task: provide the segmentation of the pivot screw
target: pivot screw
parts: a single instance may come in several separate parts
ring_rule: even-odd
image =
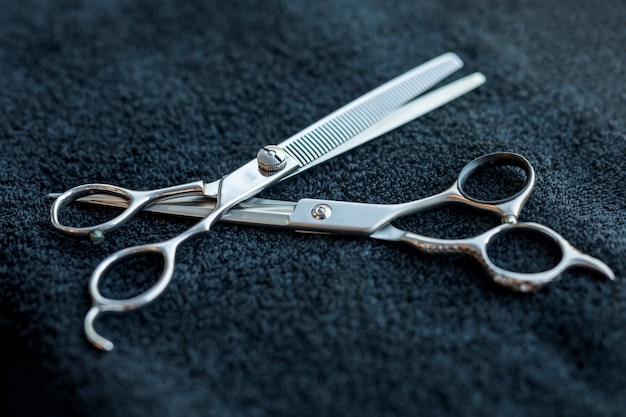
[[[319,204],[314,207],[313,208],[311,212],[312,217],[317,220],[324,220],[329,218],[332,214],[332,210],[330,206],[326,204]]]
[[[270,175],[283,169],[286,164],[286,154],[283,148],[273,145],[268,145],[261,149],[257,154],[257,161],[260,170],[267,175]]]

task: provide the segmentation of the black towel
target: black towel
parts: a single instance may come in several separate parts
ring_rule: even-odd
[[[7,1],[0,2],[0,247],[0,415],[5,416],[424,416],[618,416],[626,411],[626,173],[625,4],[622,0],[580,1],[300,1]],[[392,204],[434,194],[451,185],[462,167],[475,157],[495,151],[512,151],[527,157],[537,171],[537,185],[520,218],[552,227],[582,251],[605,261],[616,273],[615,283],[585,269],[570,269],[558,281],[533,294],[517,294],[493,284],[478,262],[463,255],[427,255],[405,245],[352,237],[298,234],[287,231],[219,224],[212,233],[184,244],[178,253],[174,279],[164,295],[148,307],[127,314],[103,316],[95,325],[117,345],[110,354],[96,350],[83,338],[82,320],[90,305],[87,285],[91,271],[104,257],[124,247],[162,240],[189,228],[193,222],[143,214],[99,245],[64,237],[50,226],[48,194],[88,182],[104,182],[144,190],[196,180],[214,180],[252,159],[261,145],[279,142],[380,83],[448,50],[458,53],[466,67],[451,79],[476,71],[484,72],[488,82],[476,91],[373,142],[262,193],[263,197],[296,201],[304,197]],[[399,227],[437,237],[470,237],[497,225],[497,219],[459,207],[447,207],[397,221]],[[139,265],[122,265],[103,281],[102,292],[111,297],[130,297],[150,285]],[[531,236],[496,255],[519,268],[542,268],[548,248]],[[101,210],[75,208],[71,219],[85,223]]]

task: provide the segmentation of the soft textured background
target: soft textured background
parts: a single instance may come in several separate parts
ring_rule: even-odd
[[[237,416],[545,415],[618,416],[626,411],[626,162],[625,122],[626,6],[623,0],[586,2],[554,1],[259,1],[0,1],[0,247],[0,415]],[[382,203],[403,201],[437,192],[451,184],[464,163],[484,153],[503,150],[524,154],[537,169],[538,184],[521,218],[550,225],[582,250],[603,259],[616,271],[617,282],[605,282],[585,270],[571,270],[558,282],[533,295],[514,294],[492,285],[476,262],[461,256],[427,256],[407,247],[362,239],[301,235],[288,232],[219,225],[212,235],[189,242],[180,250],[174,282],[158,302],[133,314],[104,316],[97,327],[118,344],[108,355],[92,348],[82,336],[82,319],[90,304],[86,286],[90,272],[101,259],[120,248],[172,236],[193,223],[144,215],[100,245],[68,239],[49,226],[47,193],[87,182],[108,182],[135,188],[151,188],[199,179],[214,180],[252,158],[259,146],[283,139],[381,82],[447,50],[457,52],[467,63],[463,75],[480,69],[489,80],[480,90],[362,148],[265,192],[263,196],[284,199],[315,197]],[[496,224],[491,218],[453,207],[402,221],[403,226],[440,236],[470,236]],[[113,296],[131,296],[140,281],[110,276],[102,291]],[[518,245],[508,256],[520,265],[533,265],[542,253]],[[74,214],[80,221],[93,211],[83,210]]]

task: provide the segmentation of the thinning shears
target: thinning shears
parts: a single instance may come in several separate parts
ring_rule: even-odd
[[[102,312],[121,312],[138,308],[154,300],[165,290],[172,277],[176,252],[180,244],[195,235],[208,232],[219,219],[234,221],[245,219],[248,223],[278,226],[321,232],[360,234],[383,240],[408,242],[423,250],[439,252],[460,252],[472,254],[486,267],[495,281],[523,291],[534,289],[556,278],[567,267],[577,265],[590,267],[613,279],[611,270],[600,261],[577,251],[555,232],[544,226],[532,223],[517,223],[518,216],[534,185],[534,171],[526,159],[514,154],[497,154],[478,159],[466,167],[453,187],[438,195],[402,205],[372,205],[342,202],[325,202],[314,200],[302,200],[297,203],[275,202],[251,198],[262,190],[377,137],[478,87],[486,80],[480,72],[473,74],[416,99],[444,78],[461,68],[463,63],[456,55],[449,53],[432,60],[380,86],[277,145],[268,145],[258,151],[257,158],[219,180],[209,183],[201,181],[149,191],[136,191],[106,184],[86,184],[73,188],[58,196],[51,208],[51,221],[56,228],[68,235],[96,240],[120,227],[139,212],[165,205],[200,209],[202,220],[180,235],[160,243],[142,245],[124,249],[105,258],[92,273],[89,285],[93,305],[85,317],[85,333],[91,343],[104,350],[112,350],[113,344],[95,331],[93,323]],[[505,223],[475,238],[450,242],[402,231],[389,224],[394,218],[448,202],[463,203],[499,215]],[[530,229],[546,235],[558,243],[563,253],[561,262],[554,268],[539,274],[522,274],[504,270],[491,262],[486,252],[489,241],[501,233],[520,228]],[[153,253],[163,256],[163,271],[154,285],[139,295],[123,300],[106,299],[99,291],[99,283],[104,273],[124,259]],[[484,165],[512,165],[522,168],[527,175],[525,188],[510,198],[492,202],[473,199],[463,190],[464,180]],[[79,199],[96,198],[103,195],[127,207],[118,217],[96,226],[79,228],[63,225],[59,220],[59,212],[66,205]]]

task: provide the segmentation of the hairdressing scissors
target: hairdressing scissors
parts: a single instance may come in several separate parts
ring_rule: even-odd
[[[224,222],[319,233],[356,235],[381,240],[407,243],[426,253],[460,253],[472,256],[480,262],[494,282],[517,291],[526,292],[534,291],[559,278],[566,269],[577,266],[591,269],[614,281],[614,273],[604,262],[581,252],[575,248],[557,232],[541,224],[518,221],[520,213],[531,194],[535,184],[535,171],[526,158],[514,153],[498,152],[476,158],[464,167],[451,187],[435,195],[400,204],[374,204],[314,199],[302,199],[297,202],[291,202],[254,198],[240,204],[221,217]],[[501,220],[501,224],[477,236],[463,239],[442,239],[429,237],[397,228],[390,223],[401,217],[431,209],[448,204],[459,204],[495,215]],[[544,236],[558,247],[561,256],[557,264],[544,271],[528,273],[509,270],[498,265],[491,258],[487,248],[503,235],[522,231],[530,232]],[[488,200],[475,197],[467,189],[467,185],[475,175],[484,170],[499,166],[519,167],[524,173],[524,182],[520,189],[503,198],[496,198]],[[192,218],[205,216],[213,210],[213,203],[193,197],[165,201],[146,208],[147,212]],[[82,202],[123,208],[127,205],[122,199],[98,195],[87,197]]]
[[[91,275],[89,286],[93,305],[85,317],[85,333],[91,343],[104,350],[112,350],[113,343],[95,332],[93,324],[98,315],[104,312],[119,312],[135,309],[151,302],[163,292],[172,278],[177,247],[191,237],[210,231],[213,225],[235,205],[252,197],[262,190],[370,140],[452,100],[484,83],[485,79],[481,73],[473,74],[416,99],[440,81],[461,68],[463,64],[459,57],[452,53],[447,53],[423,64],[393,79],[342,107],[314,124],[277,145],[268,145],[258,151],[256,158],[219,180],[208,183],[200,181],[149,191],[135,191],[108,184],[87,184],[72,188],[59,196],[51,206],[51,221],[57,229],[68,235],[96,240],[121,226],[147,206],[175,196],[198,195],[214,202],[214,207],[201,221],[179,235],[162,242],[126,248],[107,257],[98,265]],[[103,297],[97,287],[103,274],[124,259],[154,253],[163,257],[163,271],[153,286],[136,296],[123,300],[113,300]],[[126,199],[129,206],[119,216],[95,227],[73,227],[60,224],[59,213],[61,209],[77,199],[92,194],[107,194]]]
[[[405,203],[388,205],[305,199],[296,203],[250,198],[259,191],[281,180],[368,141],[423,114],[482,84],[485,78],[478,74],[462,79],[409,104],[403,104],[417,94],[414,90],[409,94],[399,91],[416,82],[405,74],[399,82],[395,79],[347,105],[279,145],[264,147],[255,160],[217,182],[207,184],[199,182],[152,191],[135,191],[104,184],[89,184],[73,188],[58,197],[51,209],[51,218],[55,227],[67,234],[95,239],[118,228],[141,210],[203,219],[189,230],[176,237],[164,242],[125,249],[106,258],[93,272],[89,286],[93,304],[85,319],[85,333],[90,342],[101,349],[112,350],[113,344],[95,331],[93,324],[99,313],[111,311],[118,312],[135,309],[152,301],[162,293],[171,279],[177,246],[195,234],[207,232],[218,219],[228,222],[277,227],[311,232],[359,235],[381,240],[404,242],[430,253],[458,253],[469,254],[478,260],[495,282],[518,291],[527,292],[537,289],[558,278],[568,267],[579,266],[594,270],[610,279],[615,279],[612,270],[601,261],[577,250],[555,231],[543,225],[518,222],[519,214],[532,192],[535,182],[534,169],[524,157],[511,153],[499,153],[482,156],[467,164],[450,188],[436,195]],[[461,204],[494,214],[500,218],[502,224],[474,237],[463,239],[438,239],[402,230],[390,224],[394,219],[449,203]],[[489,256],[488,248],[499,236],[518,231],[529,231],[543,235],[559,247],[561,254],[559,263],[546,271],[528,273],[511,271],[497,265]],[[100,293],[99,282],[106,271],[125,258],[153,252],[161,254],[164,261],[164,271],[153,286],[137,296],[121,300],[106,298]],[[502,165],[514,166],[523,170],[526,177],[522,189],[508,197],[491,200],[482,200],[471,196],[464,187],[474,174],[489,167]],[[61,225],[58,218],[60,209],[71,202],[77,200],[126,208],[121,214],[108,222],[96,226],[77,228]],[[458,63],[456,55],[447,54],[417,68],[419,76],[429,78],[429,86],[444,76],[440,65]],[[386,95],[402,97],[389,99]],[[391,104],[381,103],[391,99]]]

